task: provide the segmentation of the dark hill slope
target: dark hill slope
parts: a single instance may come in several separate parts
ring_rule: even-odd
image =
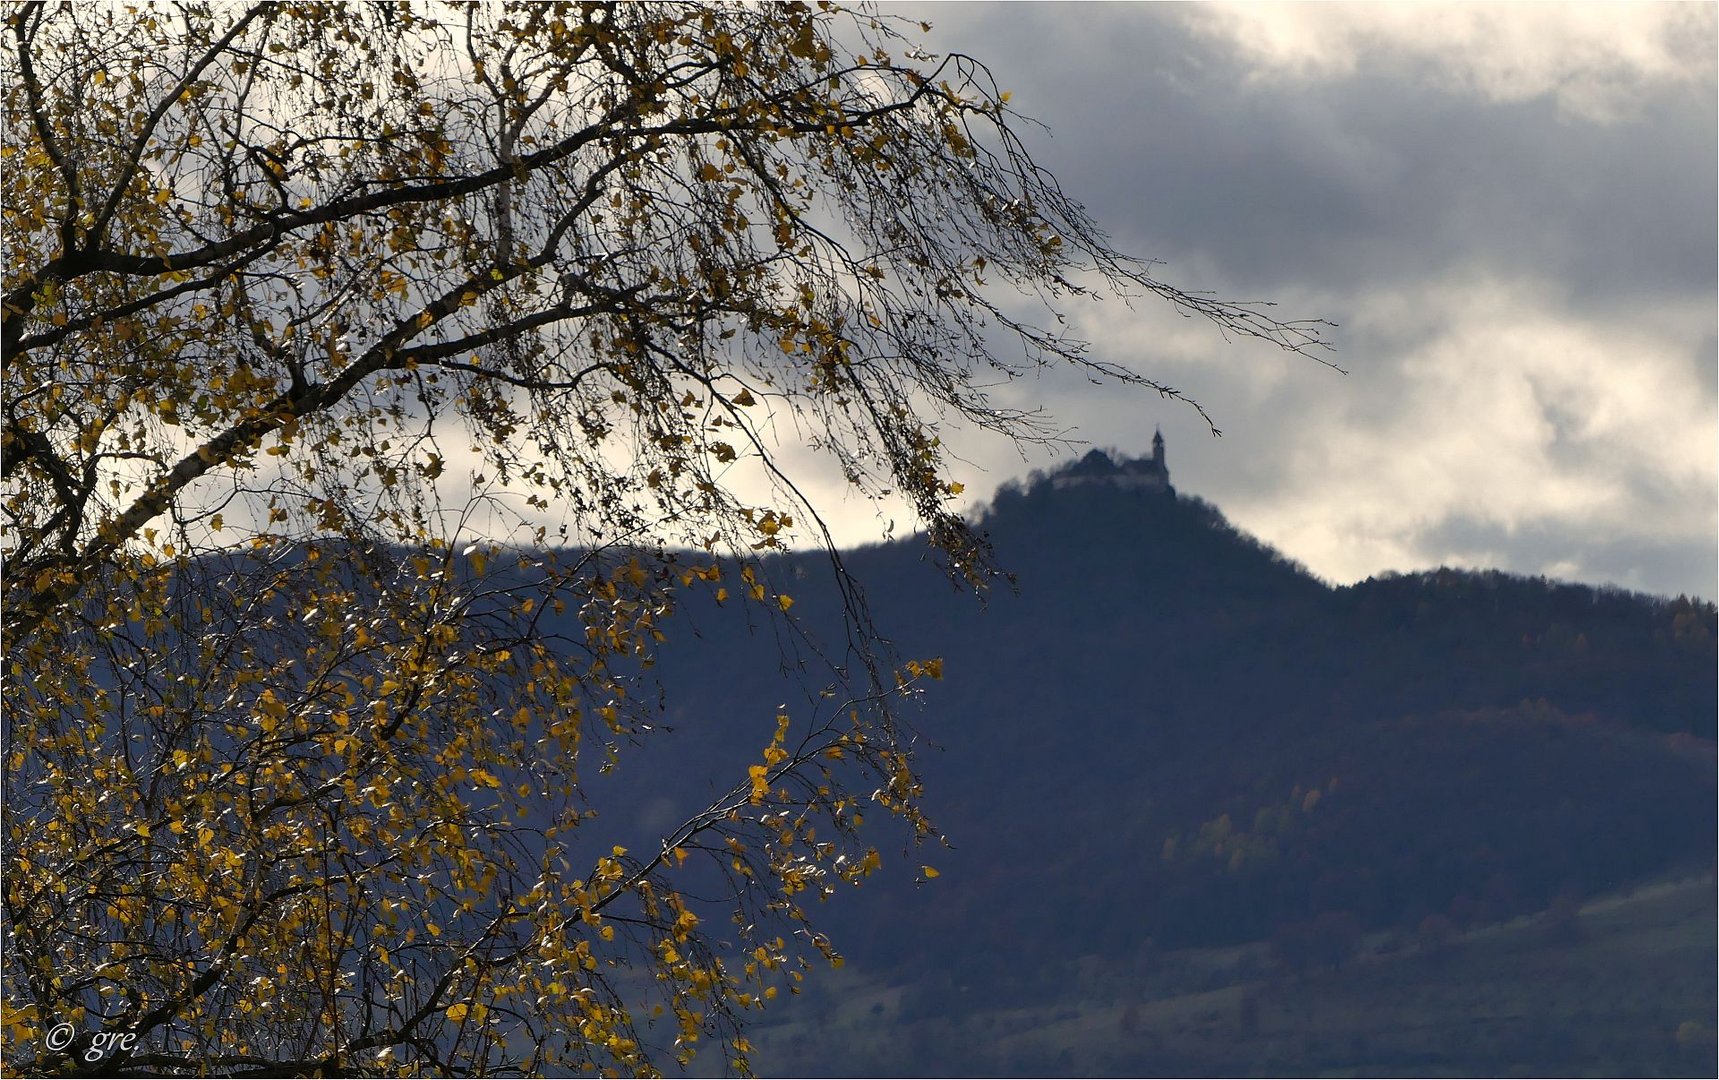
[[[1074,957],[1249,940],[1334,912],[1364,927],[1413,926],[1433,912],[1470,924],[1542,908],[1558,893],[1586,893],[1710,858],[1714,846],[1712,742],[1716,709],[1712,606],[1484,573],[1442,571],[1331,589],[1232,527],[1204,502],[1099,485],[1059,488],[1049,481],[1000,496],[984,522],[999,558],[1018,582],[981,603],[943,584],[913,540],[847,552],[844,565],[905,657],[943,656],[947,678],[928,692],[920,721],[929,806],[954,848],[903,855],[899,872],[822,916],[857,963],[907,979],[950,970],[983,979],[1000,995],[1041,993],[1044,978]],[[741,768],[758,747],[732,740],[726,717],[760,715],[788,696],[771,673],[778,639],[734,611],[693,610],[700,641],[672,643],[662,668],[675,738],[650,751],[674,774],[696,777],[721,760]],[[795,556],[771,564],[814,612],[834,591],[827,559]],[[701,794],[694,783],[652,796],[654,820]],[[935,885],[913,888],[906,880],[920,861],[944,871]],[[840,625],[812,621],[815,636],[840,643]]]

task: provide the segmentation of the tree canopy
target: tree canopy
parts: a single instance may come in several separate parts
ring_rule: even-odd
[[[757,556],[799,540],[832,547],[782,448],[803,440],[865,496],[904,495],[955,574],[982,585],[986,556],[956,513],[938,430],[945,419],[1032,439],[1035,418],[994,407],[984,386],[1053,363],[1179,398],[1176,390],[1090,354],[1054,310],[1084,292],[1155,296],[1231,331],[1300,351],[1319,345],[1318,327],[1172,288],[1117,250],[1028,153],[1008,97],[976,59],[925,54],[910,22],[835,5],[20,4],[6,14],[3,290],[6,728],[4,1051],[16,1072],[648,1072],[713,1041],[744,1069],[744,1017],[834,952],[805,907],[880,865],[867,813],[930,837],[898,703],[941,664],[891,656],[844,577],[847,642],[796,639],[792,597]],[[652,666],[691,597],[768,616],[807,673],[805,702],[724,721],[757,744],[756,761],[707,809],[632,851],[615,842],[581,783],[653,732]],[[734,481],[748,462],[770,481],[764,499]]]

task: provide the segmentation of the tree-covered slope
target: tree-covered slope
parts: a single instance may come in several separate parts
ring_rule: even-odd
[[[834,900],[826,924],[856,965],[905,980],[954,971],[983,980],[994,998],[1041,993],[1048,974],[1078,957],[1263,939],[1332,916],[1364,929],[1414,928],[1433,915],[1474,926],[1712,859],[1715,609],[1710,605],[1489,573],[1443,570],[1331,588],[1232,527],[1200,500],[1094,484],[1058,487],[1050,478],[1000,494],[982,524],[1013,580],[980,601],[944,584],[912,539],[845,553],[842,573],[861,583],[872,615],[907,657],[942,657],[945,679],[930,685],[917,716],[928,805],[951,847],[886,852],[886,872],[859,897]],[[740,767],[758,748],[730,743],[728,718],[773,709],[788,691],[757,674],[757,656],[781,648],[780,634],[738,610],[688,612],[698,639],[671,643],[661,666],[676,735],[652,752],[691,778],[725,757]],[[828,560],[787,556],[770,566],[816,609],[836,583]],[[841,626],[810,621],[812,635],[840,652]],[[680,810],[658,792],[646,816],[659,821]],[[913,883],[921,863],[941,871],[935,881]]]

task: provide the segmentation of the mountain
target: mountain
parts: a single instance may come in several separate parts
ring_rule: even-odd
[[[1647,881],[1711,871],[1715,842],[1716,619],[1714,605],[1494,573],[1442,569],[1333,588],[1229,525],[1214,507],[1159,484],[1127,482],[1148,469],[1093,460],[1000,492],[980,523],[1013,581],[980,600],[940,582],[921,541],[909,539],[844,553],[838,572],[826,557],[780,556],[768,568],[809,601],[833,593],[839,577],[861,583],[871,614],[905,657],[942,656],[946,678],[928,691],[918,721],[927,807],[951,846],[894,853],[897,869],[816,914],[858,972],[951,1024],[1005,1007],[1055,1011],[1102,986],[1126,988],[1155,957],[1268,942],[1269,971],[1285,977],[1340,966],[1374,938],[1469,933]],[[778,638],[732,612],[693,612],[697,645],[665,651],[662,674],[672,737],[644,750],[669,772],[756,753],[755,746],[727,747],[722,715],[757,712],[785,694],[770,678]],[[997,1072],[1006,1066],[966,1045],[929,1048],[904,1061],[868,1042],[878,1071]],[[867,1069],[861,1050],[811,1041],[777,1059],[763,1036],[764,1062],[817,1072]],[[664,820],[681,808],[659,794],[641,817]],[[808,620],[814,638],[842,641],[839,622]],[[910,881],[922,861],[939,867],[936,882]],[[840,994],[803,1007],[840,1011]]]

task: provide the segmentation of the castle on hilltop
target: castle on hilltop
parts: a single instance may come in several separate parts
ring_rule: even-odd
[[[1060,489],[1083,485],[1104,484],[1128,490],[1166,493],[1174,497],[1164,454],[1164,440],[1159,430],[1152,441],[1152,457],[1144,459],[1123,459],[1119,464],[1103,451],[1094,448],[1078,461],[1055,474],[1051,477],[1054,488]]]

